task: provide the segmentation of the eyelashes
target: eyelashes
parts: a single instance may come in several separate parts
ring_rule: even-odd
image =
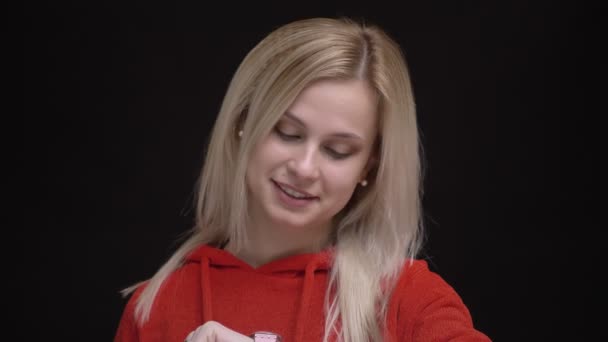
[[[277,127],[275,127],[274,132],[278,135],[281,140],[288,142],[297,142],[302,139],[301,135],[295,134],[289,134],[283,131]],[[327,146],[326,145],[323,149],[327,155],[328,155],[333,159],[339,160],[344,159],[348,157],[353,154],[351,152],[345,153],[339,152],[332,148]]]
[[[301,138],[300,135],[294,134],[288,134],[282,131],[277,127],[276,126],[275,131],[279,137],[286,141],[296,141]]]

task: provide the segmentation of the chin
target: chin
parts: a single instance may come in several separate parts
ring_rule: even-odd
[[[287,228],[287,229],[298,230],[306,228],[311,226],[312,221],[311,223],[309,220],[296,220],[283,217],[280,218],[278,217],[273,220],[277,223],[277,226]]]
[[[303,217],[307,215],[298,214],[274,213],[271,217],[273,222],[279,227],[284,228],[295,230],[299,230],[307,228],[315,225],[315,220],[313,220],[308,217]]]

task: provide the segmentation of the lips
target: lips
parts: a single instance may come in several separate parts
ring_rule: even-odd
[[[273,183],[284,192],[288,195],[294,198],[301,199],[306,199],[310,200],[314,199],[318,199],[318,197],[300,189],[294,187],[288,184],[283,183],[272,180]]]

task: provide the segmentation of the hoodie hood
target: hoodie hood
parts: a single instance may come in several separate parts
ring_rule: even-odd
[[[124,312],[114,342],[183,341],[187,335],[206,321],[213,320],[245,335],[249,335],[257,331],[269,331],[282,335],[283,341],[296,342],[322,341],[325,330],[325,320],[324,307],[327,297],[330,268],[334,254],[333,249],[314,254],[295,255],[271,262],[258,268],[253,268],[226,251],[208,246],[200,246],[187,255],[185,263],[169,276],[157,296],[149,320],[142,325],[137,321],[135,312],[138,299],[144,287],[139,287],[130,299]],[[475,329],[469,311],[453,288],[434,272],[430,271],[425,261],[419,260],[405,263],[387,308],[386,325],[386,341],[403,341],[416,340],[435,341],[460,340],[489,342],[489,338]],[[330,339],[336,340],[334,332],[341,330],[339,319]]]
[[[294,337],[290,341],[298,342],[304,341],[305,329],[309,324],[308,310],[314,297],[325,297],[325,289],[319,293],[315,293],[317,278],[322,274],[325,281],[330,270],[333,259],[333,248],[329,248],[318,253],[311,253],[295,255],[276,260],[255,268],[246,263],[227,251],[207,245],[203,245],[186,256],[185,263],[195,263],[200,265],[202,304],[202,316],[203,322],[217,320],[214,315],[214,295],[212,289],[214,271],[220,271],[224,274],[230,274],[231,271],[239,274],[239,279],[248,278],[252,281],[257,281],[258,291],[250,295],[263,295],[264,291],[260,292],[259,287],[265,284],[259,284],[260,278],[276,291],[276,284],[270,284],[269,282],[279,283],[282,279],[288,280],[293,279],[303,279],[299,295],[298,306],[295,310],[295,331],[287,334]],[[282,335],[286,332],[276,332]],[[274,298],[268,298],[270,302]]]

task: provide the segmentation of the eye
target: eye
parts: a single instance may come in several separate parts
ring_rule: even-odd
[[[300,135],[294,134],[290,134],[286,133],[277,127],[276,126],[274,130],[278,136],[282,139],[286,141],[292,141],[297,140],[301,138]]]
[[[326,152],[331,158],[339,160],[340,159],[344,159],[350,156],[352,154],[350,153],[345,153],[339,152],[329,147],[326,147],[325,150]]]

